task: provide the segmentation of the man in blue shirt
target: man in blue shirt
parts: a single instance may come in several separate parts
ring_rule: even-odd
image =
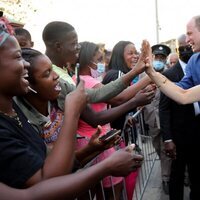
[[[193,55],[189,61],[186,67],[186,74],[178,84],[181,87],[185,89],[187,89],[200,84],[200,53],[197,53]],[[200,29],[199,31],[199,44],[200,42]]]
[[[187,89],[200,84],[200,15],[191,18],[187,25],[187,31],[186,42],[191,46],[194,53],[195,53],[190,59],[187,64],[185,71],[185,75],[180,82],[176,84],[183,88]],[[199,155],[199,150],[200,132],[195,132],[194,134],[195,129],[192,129],[190,135],[188,135],[188,143],[189,144],[184,147],[187,149],[191,152],[190,156],[184,155],[188,158],[185,158],[190,161],[188,165],[189,179],[190,177],[191,183],[190,187],[191,189],[190,198],[191,200],[195,200],[199,199],[200,193],[199,189],[200,187],[200,173],[199,168],[200,170],[200,164],[197,164],[197,158]],[[196,103],[195,110],[195,112],[196,116],[194,120],[200,121],[200,115],[199,104]],[[189,141],[192,141],[191,144]]]
[[[187,64],[186,70],[186,74],[183,78],[178,84],[180,86],[185,89],[187,89],[200,84],[200,53],[195,53],[191,58]],[[188,22],[187,27],[187,32],[186,41],[192,48],[193,52],[200,52],[200,15],[194,17]]]

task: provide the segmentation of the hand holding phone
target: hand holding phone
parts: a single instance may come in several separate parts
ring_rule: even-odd
[[[76,85],[78,85],[80,81],[79,70],[79,63],[77,63],[75,67],[75,71],[76,81]]]
[[[136,144],[135,145],[134,151],[136,155],[143,155],[142,150],[139,146],[140,145]]]
[[[99,138],[99,140],[103,141],[107,141],[111,139],[116,135],[119,135],[121,132],[121,130],[118,130],[114,129],[112,130],[111,130],[104,135]]]

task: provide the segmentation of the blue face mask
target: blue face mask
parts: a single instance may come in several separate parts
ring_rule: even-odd
[[[153,61],[153,66],[156,71],[160,71],[164,69],[165,65],[165,63],[161,61],[157,60]]]
[[[104,73],[105,71],[105,64],[101,63],[97,63],[97,71],[100,73]]]

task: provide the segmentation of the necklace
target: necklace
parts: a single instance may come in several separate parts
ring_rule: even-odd
[[[13,115],[9,115],[9,114],[4,112],[0,110],[0,114],[4,115],[10,118],[15,120],[20,128],[21,126],[22,128],[22,122],[20,120],[18,115],[14,109],[13,110],[14,115],[13,113]]]

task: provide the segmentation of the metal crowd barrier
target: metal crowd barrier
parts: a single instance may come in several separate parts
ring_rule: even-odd
[[[145,126],[143,116],[143,112],[141,108],[140,112],[137,117],[138,121],[137,127],[136,131],[137,131],[138,140],[136,142],[142,150],[144,157],[144,162],[141,168],[140,169],[133,197],[133,200],[142,200],[145,190],[155,162],[157,155],[152,143],[152,137],[148,135],[147,130],[145,130]]]
[[[152,140],[151,135],[150,137],[145,129],[145,126],[143,116],[143,111],[141,107],[137,112],[129,116],[129,118],[134,118],[135,124],[129,128],[127,130],[124,125],[124,129],[122,132],[122,137],[125,142],[126,146],[132,143],[135,143],[138,149],[140,150],[144,157],[144,160],[141,168],[139,169],[138,170],[136,179],[136,183],[133,189],[133,193],[131,197],[127,193],[127,182],[125,178],[123,180],[123,188],[120,200],[142,200],[146,187],[154,165],[156,159],[156,155],[157,155],[154,148],[152,144]],[[101,186],[102,195],[101,199],[97,198],[94,194],[93,196],[91,191],[88,192],[88,196],[85,198],[79,198],[76,200],[81,200],[85,199],[92,200],[107,200],[105,194],[103,186],[101,181],[100,188]],[[113,200],[117,200],[116,195],[114,189],[114,185],[112,185]],[[128,116],[125,123],[125,125],[128,121]]]

